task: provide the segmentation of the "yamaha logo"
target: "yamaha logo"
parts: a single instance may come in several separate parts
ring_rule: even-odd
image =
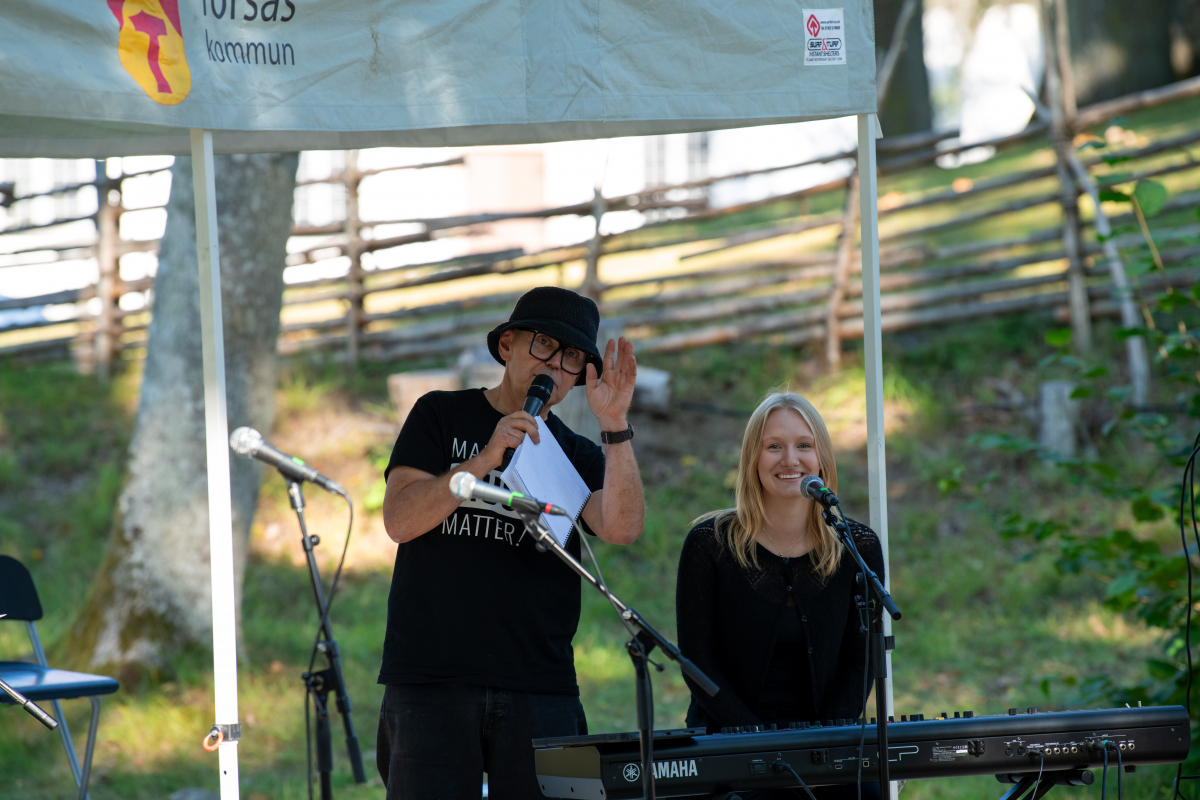
[[[685,759],[681,760],[657,761],[653,763],[653,774],[656,780],[698,776],[697,764],[695,759]],[[641,769],[639,763],[628,763],[623,767],[622,776],[629,782],[637,782],[641,777]]]

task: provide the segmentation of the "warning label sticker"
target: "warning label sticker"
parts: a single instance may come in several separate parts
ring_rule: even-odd
[[[846,65],[843,7],[827,9],[803,9],[805,34],[804,38],[805,48],[804,64],[809,65]]]

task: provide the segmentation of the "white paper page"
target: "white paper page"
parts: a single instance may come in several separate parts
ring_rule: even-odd
[[[539,430],[540,443],[535,445],[528,436],[516,450],[501,478],[510,488],[543,502],[547,502],[565,509],[572,517],[540,515],[542,522],[549,528],[559,545],[565,547],[574,528],[574,524],[591,494],[588,488],[541,417],[536,417]]]

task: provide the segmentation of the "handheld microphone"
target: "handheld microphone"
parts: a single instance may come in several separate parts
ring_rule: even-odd
[[[550,399],[554,386],[553,378],[545,374],[541,374],[535,377],[528,390],[522,410],[528,413],[532,416],[537,417],[547,401]],[[515,452],[515,448],[506,448],[501,465],[501,471],[507,468]]]
[[[801,480],[801,490],[804,496],[820,503],[827,508],[840,505],[837,496],[825,486],[821,478],[815,475],[810,475]]]
[[[452,476],[449,482],[449,488],[453,495],[461,500],[474,499],[503,505],[533,513],[542,513],[570,517],[564,509],[526,496],[519,492],[512,492],[496,487],[486,481],[480,481],[468,472],[460,472]]]
[[[266,442],[258,431],[249,427],[240,427],[233,432],[230,438],[230,448],[239,455],[248,458],[254,458],[278,469],[285,477],[298,482],[312,482],[332,493],[348,498],[346,491],[340,484],[323,475],[300,459],[284,453]]]

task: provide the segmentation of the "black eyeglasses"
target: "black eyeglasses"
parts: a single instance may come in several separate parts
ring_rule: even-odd
[[[560,343],[552,337],[537,331],[531,331],[532,335],[529,351],[530,355],[543,362],[549,362],[557,353],[562,352],[561,367],[567,374],[579,375],[587,365],[587,352],[570,345]]]

